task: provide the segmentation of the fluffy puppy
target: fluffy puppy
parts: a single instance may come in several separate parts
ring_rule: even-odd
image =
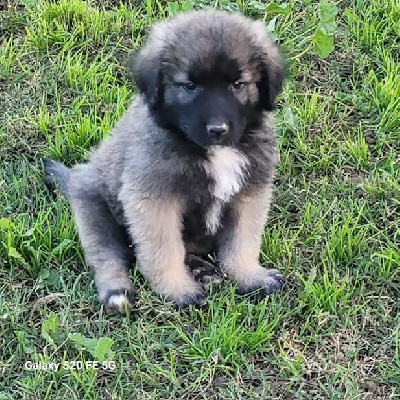
[[[109,309],[123,310],[132,303],[135,291],[127,273],[133,255],[132,242],[140,271],[155,292],[180,306],[203,303],[205,295],[202,285],[194,279],[185,261],[188,256],[216,252],[221,269],[236,283],[240,293],[257,292],[260,298],[281,288],[283,277],[277,270],[263,268],[259,263],[259,251],[270,202],[276,155],[273,119],[274,99],[281,90],[283,77],[282,59],[276,46],[266,32],[265,23],[254,21],[238,14],[209,10],[183,13],[170,20],[155,24],[143,48],[135,54],[131,67],[140,94],[101,145],[91,155],[89,162],[69,169],[54,161],[46,161],[47,183],[59,182],[71,205],[87,261],[93,268],[100,301]]]

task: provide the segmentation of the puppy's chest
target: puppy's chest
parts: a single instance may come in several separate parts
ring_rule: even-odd
[[[215,235],[221,226],[224,210],[235,194],[241,190],[246,180],[248,169],[248,160],[244,154],[235,149],[228,147],[221,147],[217,146],[209,150],[208,157],[203,166],[210,181],[208,190],[210,194],[210,202],[204,207],[204,211],[202,217],[205,228],[208,235]]]

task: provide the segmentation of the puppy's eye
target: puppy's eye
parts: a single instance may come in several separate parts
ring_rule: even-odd
[[[238,80],[236,81],[232,84],[232,88],[236,90],[239,90],[243,88],[245,84],[246,83],[240,80]]]
[[[192,91],[196,89],[198,87],[192,82],[184,82],[186,83],[182,83],[182,87],[187,90],[190,91]]]

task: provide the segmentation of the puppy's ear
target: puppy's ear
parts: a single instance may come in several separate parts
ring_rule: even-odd
[[[160,100],[161,92],[160,94],[161,77],[160,68],[161,62],[160,57],[160,53],[156,51],[150,51],[149,47],[146,46],[141,49],[133,53],[128,62],[128,68],[131,76],[135,82],[140,92],[144,97],[151,108],[156,108]]]
[[[284,59],[276,45],[269,41],[263,48],[259,63],[260,80],[258,84],[260,106],[267,111],[273,111],[275,108],[275,99],[282,89],[285,72]]]

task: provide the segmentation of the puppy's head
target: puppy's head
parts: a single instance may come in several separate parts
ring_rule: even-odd
[[[182,14],[172,20],[156,24],[150,34],[144,46],[133,58],[133,75],[140,91],[160,126],[179,133],[183,137],[202,147],[218,144],[223,145],[233,145],[239,142],[242,136],[261,123],[263,111],[273,111],[275,97],[281,92],[283,77],[283,61],[276,46],[267,34],[263,23],[254,21],[238,14],[233,14],[221,11],[196,11]]]

